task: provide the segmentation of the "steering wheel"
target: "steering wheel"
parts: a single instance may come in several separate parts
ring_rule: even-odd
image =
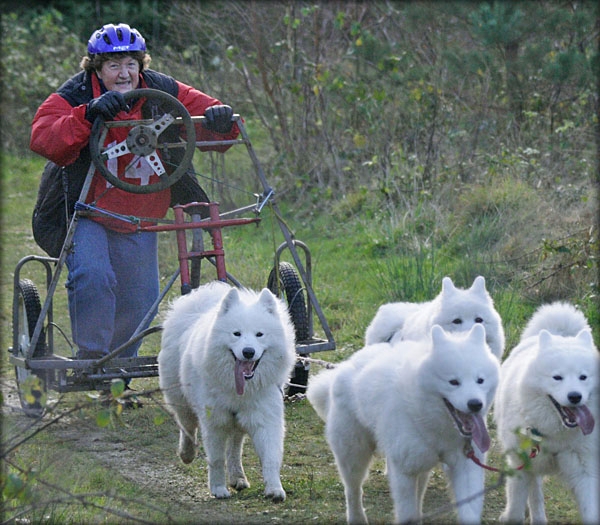
[[[97,117],[93,125],[89,143],[92,162],[100,174],[115,187],[133,193],[152,193],[168,188],[180,179],[191,166],[196,144],[195,126],[186,108],[178,99],[163,91],[152,89],[136,89],[123,94],[126,102],[144,97],[150,105],[159,109],[151,123],[142,123],[138,120],[130,121],[107,121],[101,116]],[[126,171],[133,168],[142,158],[146,161],[154,173],[160,177],[160,181],[143,185],[134,184],[124,181],[109,171],[107,162],[127,154],[134,154],[133,160],[128,164]],[[128,136],[123,142],[104,149],[104,143],[107,132],[114,127],[129,127]],[[183,126],[185,139],[181,138],[179,132],[179,126]],[[175,126],[169,132],[162,135],[171,125]]]

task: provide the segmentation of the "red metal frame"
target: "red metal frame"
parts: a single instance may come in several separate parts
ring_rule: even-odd
[[[169,231],[175,231],[178,249],[178,257],[180,268],[180,277],[182,288],[190,287],[190,277],[188,261],[192,258],[203,258],[214,257],[218,280],[226,282],[227,278],[221,228],[242,225],[259,222],[260,218],[221,219],[219,212],[219,205],[216,201],[209,203],[191,203],[184,205],[177,205],[173,207],[174,213],[174,223],[140,227],[140,231],[152,231],[156,232]],[[209,230],[212,239],[213,249],[197,252],[188,250],[185,230],[196,228]],[[186,208],[201,206],[209,208],[209,219],[196,222],[185,221],[185,213]]]

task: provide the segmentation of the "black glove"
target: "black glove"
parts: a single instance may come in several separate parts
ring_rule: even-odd
[[[87,105],[85,118],[93,124],[95,120],[100,114],[105,120],[111,120],[120,112],[130,110],[123,96],[120,92],[113,91],[109,91],[92,100]]]
[[[205,119],[203,122],[204,127],[208,130],[223,134],[229,133],[232,129],[233,123],[232,119],[233,111],[231,107],[227,105],[216,105],[208,108],[204,114]]]

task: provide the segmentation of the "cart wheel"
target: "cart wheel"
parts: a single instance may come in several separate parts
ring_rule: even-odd
[[[267,287],[275,294],[283,298],[284,292],[287,302],[289,312],[294,326],[297,341],[304,341],[310,338],[308,318],[308,313],[304,296],[302,283],[295,269],[290,263],[284,262],[279,262],[279,282],[274,268],[269,275]],[[293,375],[290,381],[294,386],[289,386],[286,390],[286,395],[291,396],[297,393],[304,393],[308,382],[309,365],[298,361],[294,369]]]
[[[192,259],[190,263],[190,285],[192,289],[198,288],[200,284],[201,270],[201,261],[198,259]]]
[[[303,289],[302,283],[295,269],[290,263],[284,262],[279,262],[279,281],[277,282],[275,269],[272,269],[269,276],[267,287],[275,294],[282,298],[284,294],[287,302],[290,315],[295,328],[296,341],[306,341],[309,337],[308,314]]]
[[[196,138],[195,127],[185,106],[176,98],[165,92],[154,89],[137,89],[123,94],[127,102],[143,97],[150,103],[156,105],[163,114],[150,124],[139,124],[139,121],[131,121],[127,139],[118,144],[104,148],[104,141],[108,130],[113,127],[127,127],[127,121],[105,121],[101,116],[97,117],[93,125],[89,142],[92,161],[102,176],[115,187],[133,193],[152,193],[168,188],[180,179],[190,167],[196,146]],[[143,185],[129,183],[119,178],[108,169],[107,162],[126,154],[134,154],[134,160],[130,165],[134,166],[140,159],[145,159],[149,166],[160,178],[159,182]],[[171,131],[160,135],[172,125],[184,127],[183,139]],[[177,118],[181,118],[179,122],[174,123]],[[160,155],[156,152],[160,150]]]
[[[285,390],[285,394],[288,396],[292,396],[298,393],[305,394],[308,382],[310,365],[308,363],[304,364],[302,361],[297,361],[294,368],[292,377],[290,379],[290,384]]]
[[[17,347],[13,350],[16,356],[25,358],[25,349],[29,346],[30,340],[41,312],[41,304],[38,291],[34,283],[28,279],[21,279],[18,284],[16,292],[18,296],[18,326],[13,327],[17,336]],[[43,413],[47,391],[46,381],[42,374],[37,374],[26,367],[15,367],[17,385],[20,402],[25,414],[32,417],[40,417]],[[42,332],[33,355],[37,357],[47,354],[47,349],[44,332]]]

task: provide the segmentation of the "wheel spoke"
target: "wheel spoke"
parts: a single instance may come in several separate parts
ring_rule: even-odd
[[[159,176],[165,175],[166,171],[159,156],[156,152],[144,157],[147,162],[154,172]]]
[[[113,146],[107,149],[102,152],[106,157],[107,160],[112,159],[131,153],[127,144],[126,139],[120,143]]]
[[[175,121],[175,117],[169,113],[167,113],[156,121],[152,123],[151,127],[153,128],[157,136],[161,134],[169,125]]]

